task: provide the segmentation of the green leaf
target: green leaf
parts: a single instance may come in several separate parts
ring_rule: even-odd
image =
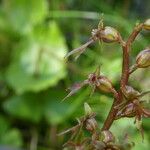
[[[43,106],[43,101],[37,98],[39,97],[33,94],[25,94],[27,95],[18,96],[14,96],[4,103],[3,106],[5,110],[6,111],[11,115],[16,117],[19,118],[29,120],[32,122],[39,122],[42,116]]]
[[[18,129],[12,129],[8,131],[7,131],[3,136],[0,141],[0,144],[4,145],[8,145],[12,146],[21,147],[23,141],[22,140],[21,134]]]
[[[6,134],[5,133],[8,129],[10,127],[9,122],[6,120],[7,119],[2,116],[0,116],[0,135]]]
[[[7,71],[7,80],[10,85],[19,93],[22,93],[26,91],[32,91],[37,92],[44,89],[48,88],[48,87],[56,85],[59,80],[65,77],[66,73],[65,67],[64,56],[66,53],[66,47],[64,39],[60,32],[58,27],[56,23],[54,22],[50,22],[50,24],[36,27],[31,35],[23,40],[16,50],[16,54],[14,59]]]
[[[14,30],[21,32],[26,32],[31,31],[31,30],[33,27],[33,25],[37,24],[43,21],[45,18],[47,14],[48,10],[48,5],[46,0],[15,0],[9,1],[11,0],[7,0],[5,1],[4,2],[4,10],[11,25]]]
[[[18,129],[12,128],[10,128],[10,125],[7,119],[2,116],[0,116],[0,145],[7,145],[20,147],[22,144],[22,139],[21,134]]]
[[[53,101],[47,101],[45,109],[45,116],[47,121],[51,124],[56,125],[62,123],[64,123],[67,118],[68,118],[73,114],[78,111],[79,111],[78,108],[80,107],[82,107],[80,108],[84,110],[84,105],[81,106],[81,105],[85,99],[84,97],[88,97],[86,96],[90,93],[88,92],[90,91],[86,90],[81,93],[82,94],[77,94],[77,95],[70,98],[68,98],[68,103],[67,100],[65,102],[61,102],[61,101],[64,96],[63,94],[61,98],[60,96],[60,92],[58,95],[58,91],[52,91],[51,95],[51,99],[52,97]]]
[[[20,96],[14,96],[3,103],[3,107],[6,112],[12,116],[16,117],[20,119],[27,120],[35,123],[39,123],[40,122],[42,118],[46,118],[47,122],[51,124],[56,125],[62,123],[76,111],[83,101],[85,96],[87,95],[88,91],[86,90],[82,93],[73,97],[72,99],[70,98],[69,97],[68,102],[61,102],[61,101],[65,95],[64,92],[59,91],[54,89],[50,89],[52,90],[44,92],[37,94],[31,93],[27,93]]]

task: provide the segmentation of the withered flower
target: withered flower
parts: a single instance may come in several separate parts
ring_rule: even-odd
[[[89,144],[94,141],[93,140],[95,141],[96,139],[96,131],[98,127],[98,125],[95,119],[95,113],[91,113],[90,115],[86,115],[82,117],[79,119],[78,120],[78,124],[69,129],[58,134],[58,136],[60,136],[67,133],[71,132],[72,134],[70,138],[64,145],[64,147],[72,147],[76,150],[82,150],[87,149],[88,146],[93,146]],[[87,137],[85,138],[81,135],[83,135],[83,130],[85,130],[85,128],[87,132],[88,131],[92,134],[93,138],[89,138]]]
[[[122,91],[124,95],[127,100],[132,100],[140,96],[141,95],[140,92],[139,92],[132,87],[127,85],[123,88],[122,87]]]
[[[65,59],[66,59],[72,55],[76,55],[75,60],[83,53],[84,53],[87,47],[96,41],[100,40],[101,41],[108,43],[117,42],[122,42],[122,41],[121,37],[119,33],[115,28],[108,26],[104,27],[99,27],[96,29],[92,29],[91,36],[88,42],[87,42],[78,48],[75,49],[69,52],[65,57]]]
[[[91,86],[93,91],[96,89],[98,89],[102,91],[103,92],[112,93],[116,95],[117,94],[110,80],[106,77],[102,75],[101,76],[98,68],[94,73],[89,74],[87,79],[82,82],[74,84],[73,86],[69,88],[70,92],[63,100],[64,100],[69,97],[71,96],[80,90],[83,86],[87,85]]]
[[[88,82],[86,80],[80,83],[76,83],[72,85],[72,86],[67,89],[68,90],[70,90],[70,92],[62,101],[66,100],[66,99],[76,93],[84,86],[88,84]]]
[[[137,99],[135,99],[128,104],[122,109],[119,111],[118,112],[116,116],[116,120],[117,119],[124,117],[135,117],[135,122],[137,126],[137,127],[141,133],[143,139],[144,137],[142,126],[142,118],[145,117],[150,117],[150,111],[142,106],[142,103]]]

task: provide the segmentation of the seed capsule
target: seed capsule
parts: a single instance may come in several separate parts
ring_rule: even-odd
[[[150,66],[150,49],[147,49],[142,51],[137,55],[136,59],[136,63],[139,69],[140,68],[145,68]]]
[[[87,130],[92,132],[95,131],[98,126],[96,121],[95,118],[89,118],[91,119],[87,119],[86,124],[86,128]]]
[[[144,23],[143,28],[146,30],[150,30],[150,19],[147,19]]]
[[[108,78],[104,76],[100,76],[98,79],[98,83],[99,83],[97,86],[100,90],[104,92],[109,92],[107,93],[112,92],[113,87],[111,82]]]
[[[139,95],[140,97],[140,93],[132,87],[130,86],[125,86],[125,87],[122,91],[124,95],[128,100],[132,100],[138,97]]]
[[[114,28],[107,26],[103,29],[105,30],[102,30],[100,35],[102,40],[107,43],[116,42],[120,39],[119,38],[118,31]]]
[[[115,138],[113,134],[111,134],[113,133],[108,130],[105,130],[101,132],[101,137],[100,137],[103,142],[105,143],[114,142],[115,140]]]
[[[106,144],[104,142],[100,141],[97,141],[97,140],[93,142],[93,144],[95,148],[95,150],[104,150],[106,148]]]

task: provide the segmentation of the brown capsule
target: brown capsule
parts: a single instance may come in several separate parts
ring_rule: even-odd
[[[104,76],[100,76],[98,79],[98,85],[97,86],[101,91],[110,93],[111,92],[112,92],[113,87],[111,82],[108,78]]]
[[[132,100],[140,96],[141,95],[138,91],[133,88],[134,87],[128,86],[126,84],[125,88],[122,89],[122,91],[124,95],[128,100]]]
[[[150,30],[150,19],[147,19],[144,23],[143,28],[146,30]]]
[[[108,130],[105,130],[101,132],[100,138],[104,143],[108,143],[116,141],[115,140],[115,138],[113,134],[111,134],[113,133]]]
[[[137,55],[136,59],[136,63],[138,68],[145,68],[150,66],[150,49],[147,49],[142,51]]]
[[[112,27],[107,26],[104,28],[105,29],[101,31],[100,36],[103,41],[107,43],[117,42],[119,39],[118,31],[114,28]]]
[[[91,132],[95,131],[98,126],[96,121],[95,118],[90,118],[86,120],[86,129]]]

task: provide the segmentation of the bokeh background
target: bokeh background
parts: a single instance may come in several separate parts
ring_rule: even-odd
[[[77,47],[86,42],[91,35],[91,30],[97,27],[102,13],[104,13],[104,21],[106,25],[113,26],[120,32],[125,40],[132,30],[135,24],[150,17],[150,0],[0,0],[0,149],[17,150],[23,149],[34,150],[59,150],[68,137],[67,135],[59,137],[56,134],[76,124],[75,118],[83,115],[83,102],[88,102],[92,108],[97,114],[97,119],[101,128],[112,102],[112,96],[101,93],[95,92],[92,97],[89,96],[91,89],[85,88],[75,95],[71,97],[66,101],[61,104],[61,100],[65,97],[67,93],[65,89],[74,83],[85,79],[89,73],[93,72],[98,65],[101,64],[101,72],[111,79],[117,89],[121,71],[122,53],[120,46],[113,44],[97,43],[89,47],[85,53],[75,62],[72,58],[67,62],[64,61],[64,55],[69,51]],[[143,124],[145,131],[145,139],[143,143],[140,134],[133,123],[134,119],[122,119],[115,122],[111,129],[119,139],[126,133],[130,134],[131,141],[137,143],[133,150],[150,150],[150,123],[147,118],[143,120]],[[141,91],[148,90],[150,86],[150,73],[149,69],[138,69],[130,78],[130,84],[137,89]],[[135,58],[139,51],[150,45],[150,32],[143,31],[138,37],[132,46],[132,50],[130,59],[132,64],[135,62]],[[150,96],[146,96],[143,100],[149,100]]]

